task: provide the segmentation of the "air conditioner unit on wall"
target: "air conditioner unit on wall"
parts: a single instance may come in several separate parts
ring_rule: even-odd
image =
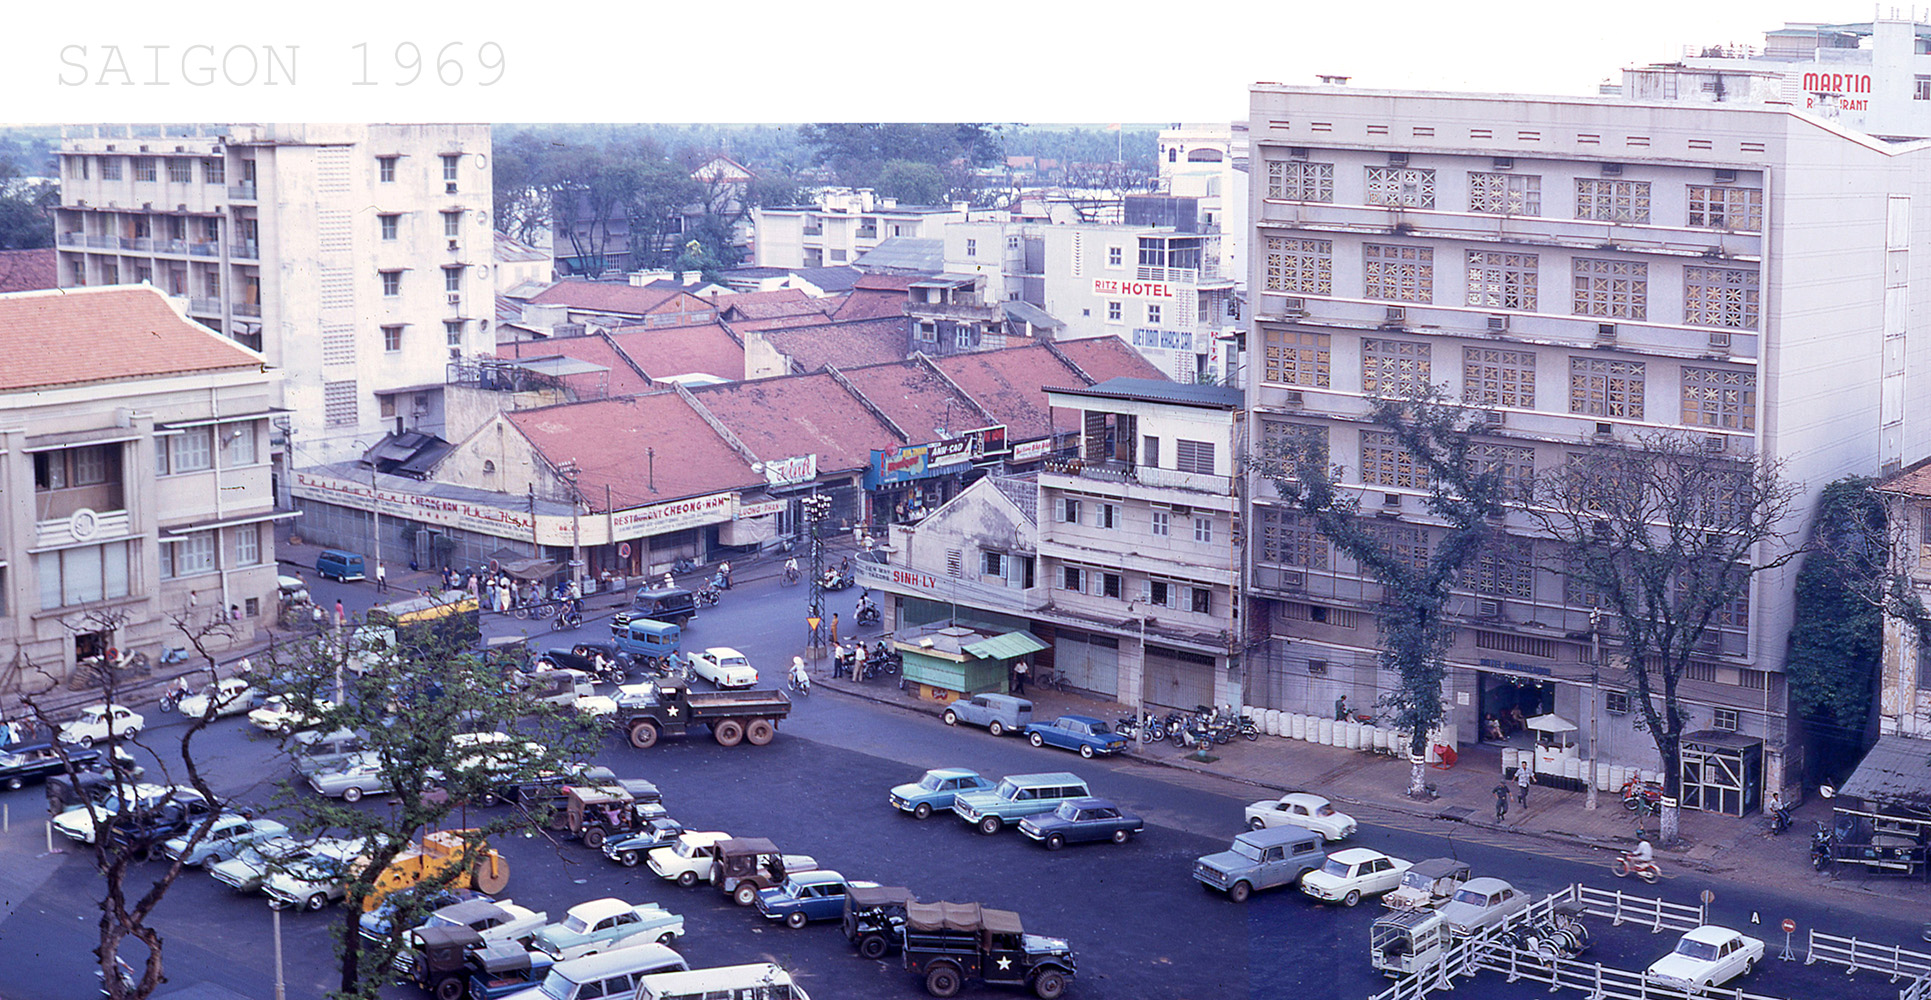
[[[1305,316],[1307,312],[1305,299],[1301,297],[1287,297],[1282,300],[1282,310],[1285,315],[1292,316]]]
[[[1310,156],[1310,149],[1307,147],[1291,147],[1289,153],[1291,158],[1297,160],[1307,160]]]
[[[1495,157],[1492,161],[1493,169],[1500,170],[1505,170],[1512,169],[1514,165],[1514,158],[1510,157]]]
[[[1599,344],[1613,344],[1617,341],[1618,331],[1617,325],[1613,323],[1597,323],[1596,340]]]
[[[1499,428],[1504,426],[1505,420],[1504,412],[1499,410],[1483,410],[1480,419],[1481,426],[1488,428]]]
[[[1509,317],[1505,315],[1489,315],[1486,321],[1487,330],[1492,333],[1506,332],[1509,328]]]
[[[1502,606],[1500,600],[1484,599],[1478,599],[1476,603],[1476,615],[1480,618],[1500,618],[1502,610]]]
[[[1388,154],[1388,165],[1394,167],[1402,167],[1407,165],[1409,161],[1409,155],[1405,152],[1392,152]]]
[[[1391,306],[1386,308],[1384,324],[1390,324],[1397,325],[1405,323],[1406,319],[1406,312],[1405,307],[1399,307]]]
[[[1728,350],[1731,346],[1731,334],[1727,331],[1710,331],[1709,336],[1709,346],[1714,349]]]
[[[1305,400],[1304,393],[1299,390],[1289,390],[1283,393],[1282,401],[1284,406],[1289,407],[1298,408],[1305,405]]]
[[[1734,183],[1737,179],[1737,171],[1733,169],[1718,169],[1714,171],[1714,179],[1715,183]]]
[[[1603,163],[1601,166],[1601,175],[1606,177],[1621,176],[1623,172],[1623,165],[1619,163]]]

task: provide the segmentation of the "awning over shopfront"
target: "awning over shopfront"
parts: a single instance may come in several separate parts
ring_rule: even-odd
[[[1048,648],[1047,644],[1026,630],[1017,630],[963,646],[964,652],[979,658],[1009,660],[1032,654]]]

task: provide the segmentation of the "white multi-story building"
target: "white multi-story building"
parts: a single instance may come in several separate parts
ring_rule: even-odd
[[[1931,137],[1931,24],[1897,16],[1894,7],[1892,15],[1857,24],[1791,23],[1765,33],[1763,47],[1730,45],[1686,46],[1680,61],[1625,69],[1621,86],[1613,89],[1631,100],[1727,103],[1783,103],[1871,134],[1893,138]]]
[[[799,268],[848,265],[886,240],[896,237],[938,239],[948,222],[965,221],[971,214],[965,203],[943,206],[900,206],[895,199],[878,197],[871,190],[821,192],[815,204],[802,206],[760,207],[751,210],[755,237],[755,261],[758,266]]]
[[[1240,324],[1229,308],[1235,282],[1220,269],[1222,234],[1160,227],[1081,223],[1053,224],[974,221],[953,223],[944,229],[946,273],[984,277],[983,299],[988,302],[1023,300],[1038,306],[1065,325],[1054,334],[1060,341],[1112,335],[1127,341],[1162,371],[1179,382],[1216,381],[1231,369],[1228,357]]]
[[[1232,277],[1238,290],[1244,287],[1247,267],[1243,250],[1247,233],[1248,181],[1247,122],[1211,124],[1179,124],[1159,132],[1159,181],[1162,192],[1176,197],[1196,199],[1202,231],[1221,234],[1219,273]]]
[[[280,402],[289,412],[279,472],[359,455],[393,424],[399,403],[417,410],[442,382],[449,361],[493,349],[494,293],[490,271],[495,245],[487,215],[491,204],[490,135],[487,125],[225,125],[196,136],[68,138],[62,144],[62,203],[55,216],[62,287],[146,283],[187,300],[190,316],[260,352],[287,375]]]
[[[0,584],[0,692],[34,691],[66,679],[76,661],[104,655],[109,648],[155,657],[163,646],[186,646],[186,627],[212,652],[248,644],[278,611],[268,433],[278,373],[264,369],[262,357],[185,318],[153,287],[121,287],[0,295],[0,346],[10,360],[0,370]]]
[[[1693,434],[1721,453],[1758,456],[1804,487],[1800,511],[1833,479],[1890,470],[1931,452],[1931,414],[1907,404],[1909,381],[1931,366],[1931,343],[1909,335],[1931,267],[1931,149],[1887,144],[1788,107],[1267,86],[1253,88],[1252,321],[1247,392],[1254,441],[1319,438],[1396,542],[1424,555],[1434,533],[1421,472],[1365,418],[1369,394],[1432,383],[1488,414],[1477,457],[1520,479],[1595,446],[1657,431]],[[1506,540],[1472,567],[1454,600],[1448,725],[1462,742],[1476,741],[1485,714],[1552,712],[1588,727],[1599,690],[1603,760],[1655,767],[1652,741],[1631,727],[1627,697],[1613,668],[1591,685],[1588,596],[1550,566],[1556,555],[1511,514]],[[1247,656],[1250,702],[1322,712],[1341,693],[1366,706],[1390,685],[1376,670],[1374,612],[1380,589],[1298,517],[1256,471],[1249,583],[1255,628],[1267,636]],[[1724,730],[1761,743],[1766,784],[1782,785],[1790,737],[1783,664],[1796,566],[1757,575],[1749,599],[1722,616],[1709,656],[1690,670],[1679,690],[1693,730]]]

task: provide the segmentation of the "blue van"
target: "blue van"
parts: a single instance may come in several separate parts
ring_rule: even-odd
[[[647,618],[633,618],[612,625],[613,640],[621,658],[651,670],[661,671],[669,658],[679,653],[681,630],[678,625]]]
[[[341,550],[327,549],[321,552],[316,559],[315,570],[320,576],[347,582],[365,580],[366,576],[363,556]]]

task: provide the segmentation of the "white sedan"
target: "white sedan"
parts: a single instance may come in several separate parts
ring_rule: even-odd
[[[108,739],[110,731],[118,738],[132,738],[144,728],[144,717],[128,708],[112,703],[88,706],[82,709],[79,718],[60,727],[57,737],[60,742],[75,744],[85,748]]]
[[[1379,852],[1363,848],[1352,848],[1331,853],[1321,868],[1304,874],[1300,881],[1301,892],[1315,899],[1328,902],[1339,902],[1350,907],[1357,905],[1363,896],[1379,895],[1398,887],[1402,875],[1411,867],[1411,862],[1387,856]]]
[[[1250,829],[1258,830],[1281,825],[1296,825],[1319,832],[1325,841],[1331,842],[1346,838],[1355,832],[1357,825],[1353,818],[1337,811],[1325,797],[1308,793],[1294,792],[1282,796],[1276,800],[1265,800],[1248,805],[1245,810],[1245,819]]]
[[[249,712],[247,716],[249,722],[265,732],[287,736],[299,729],[311,728],[320,723],[319,717],[309,715],[296,708],[286,696],[274,695],[268,698],[262,707]],[[333,702],[318,698],[312,705],[317,714],[333,709]]]
[[[728,647],[711,647],[700,652],[692,653],[689,658],[690,669],[698,676],[710,681],[719,688],[751,688],[758,684],[758,673],[743,653]]]
[[[1763,941],[1720,926],[1702,925],[1684,934],[1672,952],[1650,965],[1645,974],[1651,980],[1686,992],[1722,984],[1741,975],[1747,975],[1763,957],[1766,948]]]
[[[182,697],[175,707],[186,719],[206,717],[211,700],[214,707],[214,716],[218,717],[248,712],[253,696],[253,689],[246,679],[238,677],[224,679],[198,692]]]

